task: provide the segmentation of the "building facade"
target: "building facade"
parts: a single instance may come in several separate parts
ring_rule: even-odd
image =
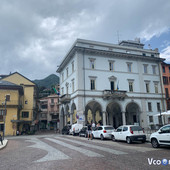
[[[166,100],[166,110],[170,110],[170,64],[168,64],[164,62],[161,63],[162,67],[162,74],[163,78],[162,76],[164,88]],[[170,116],[165,117],[168,119],[167,122],[168,123],[170,123]]]
[[[22,99],[24,94],[23,87],[9,82],[0,80],[0,118],[0,131],[1,135],[16,135],[17,125],[17,123],[11,121],[17,121],[18,119],[18,113],[20,112],[22,103]]]
[[[165,110],[165,98],[162,80],[161,65],[160,63],[164,60],[159,57],[158,49],[153,50],[149,49],[144,49],[144,44],[140,43],[140,40],[130,41],[123,41],[116,45],[107,43],[91,41],[87,40],[77,39],[69,51],[60,65],[57,71],[60,75],[60,122],[61,128],[67,124],[72,124],[76,122],[87,124],[93,121],[97,123],[99,122],[104,125],[109,124],[115,127],[115,128],[123,124],[139,124],[144,128],[161,123],[154,114],[158,114],[161,110]]]
[[[7,111],[7,117],[9,116],[8,114],[8,110],[12,108],[14,109],[15,107],[15,112],[10,112],[12,113],[9,118],[9,121],[6,117],[6,122],[5,126],[6,132],[5,130],[5,135],[11,135],[15,135],[15,133],[13,134],[13,130],[6,130],[12,128],[21,132],[26,133],[30,131],[34,130],[36,122],[36,113],[37,115],[36,108],[36,87],[34,83],[33,82],[22,75],[16,72],[7,76],[5,76],[0,80],[5,81],[14,84],[19,87],[23,89],[23,94],[21,95],[14,95],[12,91],[6,91],[6,96],[8,95],[10,96],[10,100],[6,103]],[[15,104],[13,103],[15,100]],[[16,113],[17,111],[17,115]],[[12,127],[11,125],[12,123]]]
[[[55,130],[59,129],[59,95],[55,94],[51,94],[53,95],[50,95],[46,97],[39,100],[39,106],[40,110],[39,115],[39,129],[44,129],[53,130],[57,131]]]

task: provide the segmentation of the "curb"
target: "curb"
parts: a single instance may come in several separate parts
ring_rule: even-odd
[[[3,141],[3,145],[0,145],[0,150],[6,147],[8,142],[8,140],[6,139],[4,140]]]

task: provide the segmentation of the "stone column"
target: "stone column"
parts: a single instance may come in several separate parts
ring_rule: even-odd
[[[103,111],[103,125],[106,125],[106,113],[107,112]]]
[[[126,125],[126,120],[125,111],[122,111],[122,119],[123,125]]]
[[[72,126],[73,120],[73,113],[71,113],[70,116],[70,123]]]
[[[64,116],[65,122],[64,126],[68,125],[67,124],[67,115]]]

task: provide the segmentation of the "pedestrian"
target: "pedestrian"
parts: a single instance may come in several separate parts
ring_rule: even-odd
[[[93,121],[92,126],[92,130],[94,130],[96,125],[95,124]]]
[[[89,123],[87,127],[88,136],[88,140],[91,138],[92,141],[92,136],[91,131],[92,133],[92,128],[90,124]]]
[[[3,140],[1,134],[0,135],[0,139],[2,146],[3,144]]]

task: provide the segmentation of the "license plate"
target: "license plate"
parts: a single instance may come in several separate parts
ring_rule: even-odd
[[[144,138],[138,138],[140,140]]]

